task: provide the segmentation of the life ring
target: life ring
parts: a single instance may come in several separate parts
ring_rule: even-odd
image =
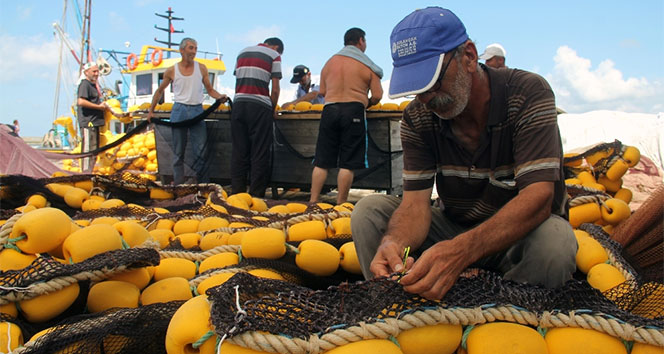
[[[138,58],[136,54],[132,53],[127,57],[126,63],[129,70],[133,70],[137,68],[138,64]]]
[[[163,52],[162,50],[157,48],[158,49],[154,49],[151,56],[151,62],[153,66],[157,66],[161,64],[163,59]]]

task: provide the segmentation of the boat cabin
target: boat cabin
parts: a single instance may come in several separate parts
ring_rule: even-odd
[[[132,53],[127,58],[127,69],[122,72],[130,74],[131,78],[127,103],[127,107],[140,106],[145,103],[150,104],[154,93],[162,82],[165,70],[174,65],[182,59],[179,56],[179,52],[175,49],[147,45],[142,47],[141,53],[138,55]],[[196,57],[195,61],[202,63],[207,67],[211,85],[214,89],[220,91],[221,85],[218,76],[223,75],[226,70],[225,64],[221,59],[221,55],[219,55],[213,59],[201,58]],[[173,91],[172,86],[169,89],[165,90],[164,95],[159,103],[173,103]],[[203,104],[211,104],[215,101],[204,91],[205,95]],[[166,52],[176,52],[175,58],[166,58]]]

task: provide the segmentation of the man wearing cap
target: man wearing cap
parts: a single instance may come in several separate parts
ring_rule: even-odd
[[[401,127],[403,154],[403,199],[382,194],[364,197],[356,205],[350,222],[363,273],[368,278],[406,271],[400,282],[408,292],[419,294],[429,299],[441,299],[467,267],[478,267],[501,273],[505,279],[553,288],[564,284],[576,269],[575,258],[577,247],[573,231],[566,218],[567,208],[562,159],[562,147],[557,121],[554,95],[548,83],[536,74],[514,69],[494,69],[479,63],[475,44],[469,39],[463,24],[451,11],[436,6],[412,12],[397,25],[391,35],[391,50],[394,64],[389,91],[390,98],[417,95],[404,111]],[[408,246],[417,259],[407,258],[404,270],[402,258]],[[438,203],[432,207],[431,198],[434,182],[439,196]]]
[[[364,53],[367,46],[364,30],[358,28],[351,28],[344,34],[344,47],[327,61],[321,73],[320,93],[325,97],[326,103],[321,116],[312,173],[310,203],[319,201],[320,194],[330,168],[340,167],[337,177],[337,205],[346,201],[354,176],[353,170],[367,168],[366,123],[365,111],[367,107],[379,103],[383,93],[380,80],[383,74],[382,70]],[[367,97],[370,90],[371,96]]]
[[[84,78],[79,82],[77,103],[78,107],[77,114],[77,118],[81,132],[81,152],[86,152],[96,150],[99,146],[99,142],[100,128],[105,125],[104,112],[111,109],[105,102],[102,102],[101,94],[97,87],[97,81],[100,74],[98,66],[93,62],[88,62],[83,67],[83,72]],[[91,156],[83,159],[82,171],[90,174],[93,170],[96,159],[96,156]]]
[[[293,70],[293,76],[290,81],[293,84],[299,84],[297,88],[296,97],[295,101],[288,102],[283,104],[284,108],[292,104],[296,104],[303,101],[312,103],[313,104],[321,104],[325,103],[325,98],[319,92],[319,86],[311,82],[311,73],[308,67],[304,65],[297,65]]]
[[[485,60],[485,65],[492,67],[497,69],[506,67],[505,63],[506,51],[499,43],[494,43],[487,46],[485,50],[479,57],[480,59]]]

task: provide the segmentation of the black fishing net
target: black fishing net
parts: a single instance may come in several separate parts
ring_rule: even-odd
[[[44,290],[42,285],[58,278],[73,277],[66,279],[75,281],[86,276],[81,274],[90,273],[89,280],[105,276],[99,273],[104,273],[108,276],[113,274],[113,270],[123,267],[121,270],[155,265],[159,264],[160,258],[159,254],[156,250],[147,248],[132,248],[130,249],[114,250],[95,255],[78,263],[65,264],[47,256],[38,257],[28,266],[19,270],[11,270],[0,272],[0,303],[29,299],[42,294]]]
[[[600,152],[604,152],[606,156],[594,161],[590,167],[592,167],[592,172],[595,178],[598,178],[602,173],[604,175],[615,159],[621,156],[624,145],[618,140],[611,143],[604,143],[598,144],[587,150],[582,153],[572,156],[565,157],[563,160],[565,164],[570,164],[593,155]],[[565,174],[566,178],[575,177],[580,170],[588,170],[584,168],[580,169],[567,165],[565,167]]]
[[[25,347],[18,349],[19,353],[41,354],[52,353],[70,354],[113,353],[166,353],[164,344],[166,333],[171,317],[184,301],[174,301],[163,303],[157,303],[136,308],[114,308],[94,314],[85,314],[71,317],[63,321]]]

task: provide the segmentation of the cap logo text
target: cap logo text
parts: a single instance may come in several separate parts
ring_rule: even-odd
[[[417,48],[416,46],[417,42],[417,38],[418,37],[414,36],[397,41],[392,44],[392,53],[397,53],[398,57],[401,57],[417,53]]]

